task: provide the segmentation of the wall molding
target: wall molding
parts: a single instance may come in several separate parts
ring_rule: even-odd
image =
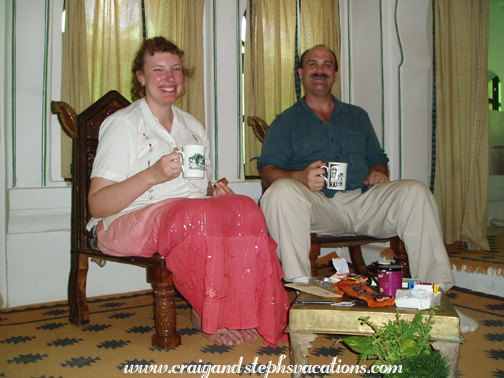
[[[71,195],[71,188],[55,188],[45,187],[43,188],[14,188],[7,191],[7,200],[9,212],[8,219],[7,234],[38,233],[61,231],[70,231]]]

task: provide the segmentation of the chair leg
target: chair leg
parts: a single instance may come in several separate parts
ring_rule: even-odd
[[[316,261],[321,252],[321,244],[312,241],[311,243],[310,250],[310,257],[311,271],[312,277],[317,277],[318,275],[316,263]]]
[[[68,290],[68,298],[70,310],[69,321],[72,324],[81,326],[84,325],[89,324],[89,309],[87,304],[86,287],[88,268],[88,256],[78,253],[71,252],[71,265]]]
[[[153,289],[154,303],[154,311],[155,333],[152,337],[152,345],[162,349],[167,349],[175,347],[181,344],[181,337],[176,328],[176,306],[174,298],[175,292],[173,282],[172,273],[164,267],[154,266],[148,266],[147,270],[148,280],[152,285]]]
[[[356,245],[358,246],[349,246],[349,251],[354,271],[355,274],[363,275],[367,275],[368,271],[362,255],[362,253],[360,245]]]
[[[411,274],[409,268],[408,258],[403,241],[398,237],[396,237],[390,241],[390,246],[394,253],[394,259],[399,266],[400,264],[403,268],[403,278],[411,278]]]

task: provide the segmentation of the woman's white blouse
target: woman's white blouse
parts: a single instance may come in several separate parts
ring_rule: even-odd
[[[109,116],[103,123],[99,132],[99,141],[91,175],[91,178],[98,177],[113,181],[120,182],[144,170],[152,165],[163,156],[172,153],[177,146],[180,151],[184,145],[197,144],[205,146],[206,178],[197,180],[187,180],[180,176],[173,180],[153,186],[122,211],[118,213],[103,219],[105,229],[119,216],[165,199],[182,197],[197,198],[206,196],[208,184],[212,174],[209,139],[202,124],[187,112],[172,106],[174,117],[170,134],[152,113],[144,97]],[[91,218],[87,226],[88,230],[98,223],[100,219]]]

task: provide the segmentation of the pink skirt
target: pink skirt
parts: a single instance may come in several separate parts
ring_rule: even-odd
[[[286,326],[289,306],[288,296],[281,283],[283,272],[276,253],[276,243],[268,235],[262,211],[251,198],[239,195],[223,195],[206,198],[196,199],[181,198],[165,200],[124,215],[113,221],[107,230],[103,231],[103,222],[99,223],[97,228],[98,246],[102,252],[110,255],[151,257],[156,251],[165,257],[167,267],[173,274],[175,286],[202,318],[202,331],[213,335],[219,328],[236,329],[257,329],[267,345],[276,346],[277,341],[287,341],[287,335],[283,332]]]

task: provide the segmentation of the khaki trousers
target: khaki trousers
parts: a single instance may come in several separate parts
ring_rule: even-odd
[[[437,205],[433,196],[423,183],[412,180],[399,180],[373,186],[362,195],[360,189],[346,192],[337,192],[331,200],[320,192],[312,192],[301,183],[290,179],[280,179],[273,183],[261,198],[260,205],[265,217],[270,235],[278,244],[277,252],[287,280],[303,276],[311,277],[309,256],[310,244],[310,232],[321,234],[352,234],[372,236],[380,238],[397,236],[404,241],[412,277],[423,281],[439,283],[446,282],[451,286],[454,282],[449,261],[442,237]]]

